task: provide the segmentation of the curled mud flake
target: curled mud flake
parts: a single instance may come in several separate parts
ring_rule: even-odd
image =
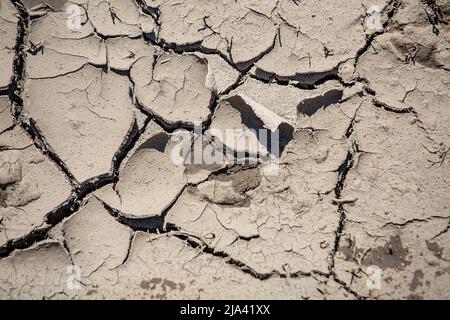
[[[42,225],[47,215],[56,207],[68,199],[71,192],[71,186],[55,164],[41,155],[23,131],[19,127],[15,128],[0,135],[0,145],[6,149],[0,152],[0,214],[2,221],[0,231],[0,244],[4,245],[7,241],[25,236],[36,228]]]
[[[293,79],[298,80],[302,79],[302,83],[307,83],[306,79],[309,77],[314,80],[310,82],[318,81],[322,73],[323,77],[326,72],[330,72],[336,67],[332,60],[323,58],[323,61],[315,61],[316,57],[320,57],[323,50],[323,44],[318,41],[312,41],[308,36],[301,34],[294,28],[286,25],[281,25],[279,35],[280,41],[275,41],[275,48],[268,54],[256,63],[256,68],[255,75],[258,77],[267,74],[273,74],[277,78],[281,80],[286,79]]]
[[[151,18],[140,13],[135,1],[131,0],[110,0],[106,1],[102,0],[89,0],[87,4],[87,11],[90,22],[95,29],[97,34],[103,37],[109,37],[126,36],[134,38],[139,37],[142,33],[143,30],[148,31],[146,27],[151,22]]]
[[[256,189],[260,184],[262,180],[262,176],[259,167],[251,167],[247,168],[237,166],[223,174],[215,175],[207,181],[203,182],[198,186],[199,196],[204,200],[221,205],[233,205],[239,207],[248,207],[249,203],[249,198],[246,193],[247,192]]]
[[[284,148],[291,139],[294,129],[288,120],[284,119],[265,107],[253,101],[244,95],[231,95],[219,101],[217,107],[213,116],[210,128],[210,134],[215,137],[226,147],[237,153],[246,153],[253,157],[259,154],[263,157],[270,153],[279,156]],[[275,140],[271,140],[275,136]]]
[[[240,75],[239,71],[235,69],[224,59],[217,55],[208,55],[200,53],[196,53],[196,55],[208,61],[208,66],[207,87],[212,90],[218,92],[216,93],[221,94],[227,91],[236,85]]]
[[[82,277],[88,277],[95,271],[102,267],[110,269],[114,268],[121,264],[125,259],[128,253],[129,242],[131,241],[131,230],[127,227],[121,224],[106,210],[101,202],[94,197],[90,197],[84,207],[64,223],[63,228],[64,240],[74,264],[80,266]]]
[[[106,48],[104,43],[95,33],[94,29],[88,21],[87,15],[83,7],[77,7],[79,11],[78,19],[79,25],[69,26],[68,14],[67,10],[75,4],[66,3],[61,11],[51,11],[42,18],[32,22],[30,27],[28,41],[26,45],[27,59],[26,70],[29,78],[49,78],[61,76],[78,70],[88,63],[98,66],[102,66],[106,65]]]
[[[271,75],[279,80],[294,79],[306,84],[314,83],[323,78],[337,73],[339,65],[350,59],[358,57],[359,51],[366,45],[366,32],[372,33],[378,30],[366,31],[360,20],[365,13],[363,6],[358,7],[350,0],[342,1],[339,8],[335,7],[333,2],[327,0],[318,7],[315,1],[302,1],[301,9],[292,0],[282,0],[279,7],[279,14],[282,21],[274,49],[256,63],[256,76],[266,79],[266,75]],[[377,7],[381,13],[389,1],[381,1]],[[382,24],[384,19],[381,15],[378,24]]]
[[[77,180],[81,182],[93,177],[110,172],[112,159],[126,137],[134,121],[134,114],[132,101],[129,95],[129,82],[126,78],[114,73],[105,73],[100,69],[90,66],[85,66],[79,71],[53,79],[30,79],[24,111],[34,121],[49,145],[60,157]]]
[[[244,203],[247,198],[234,190],[230,182],[213,182],[209,181],[204,183],[199,186],[200,197],[210,202],[225,205],[238,205]]]
[[[315,89],[303,90],[292,84],[265,83],[251,77],[247,79],[235,89],[230,92],[230,95],[243,95],[277,114],[279,116],[288,120],[294,124],[297,120],[299,115],[298,112],[298,106],[301,102],[310,98],[325,94],[329,91],[336,90],[343,90],[342,85],[337,81],[329,81],[324,84],[319,86]]]
[[[152,58],[144,58],[137,61],[134,65],[131,71],[131,78],[135,85],[135,94],[138,101],[146,111],[158,117],[166,123],[173,126],[179,123],[191,124],[196,123],[201,123],[207,120],[210,114],[210,107],[213,102],[214,96],[214,92],[207,87],[208,65],[207,60],[198,57],[194,55],[182,55],[163,53],[157,60],[155,66]]]
[[[219,1],[191,0],[183,2],[182,7],[174,0],[163,1],[159,8],[160,14],[159,19],[161,28],[159,35],[160,41],[174,47],[199,48],[218,52],[236,65],[244,67],[261,56],[272,48],[276,32],[275,23],[267,16],[256,11],[267,11],[271,4],[254,4],[237,2],[233,0]],[[251,7],[259,7],[255,12]]]
[[[172,153],[177,144],[170,140],[170,136],[164,132],[157,132],[137,147],[134,152],[123,165],[120,171],[119,181],[114,187],[108,186],[96,192],[99,198],[113,208],[118,210],[123,213],[126,217],[133,218],[145,218],[159,216],[173,203],[184,188],[186,184],[186,178],[183,165],[177,165],[172,159]]]

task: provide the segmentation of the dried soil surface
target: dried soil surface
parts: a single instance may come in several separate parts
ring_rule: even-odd
[[[236,299],[450,299],[450,15],[450,0],[58,0],[0,0],[0,299],[65,299],[69,298]],[[220,144],[235,156],[258,157],[262,141],[255,129],[265,129],[280,136],[277,174],[268,174],[262,160],[255,163],[228,162],[193,163],[186,160],[196,157],[195,146],[214,158]],[[229,129],[240,129],[247,144],[237,147],[223,134]],[[173,155],[180,152],[180,138],[189,155],[175,162]],[[198,125],[205,135],[195,132]],[[267,147],[266,156],[275,152]]]

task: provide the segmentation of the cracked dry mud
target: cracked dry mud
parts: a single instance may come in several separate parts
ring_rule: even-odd
[[[209,298],[322,299],[450,299],[450,0],[299,0],[0,0],[0,299],[132,298],[175,299]],[[262,140],[253,129],[266,129],[278,133],[281,152],[277,174],[267,175],[262,161],[250,164],[233,161],[193,164],[186,160],[195,157],[194,146],[215,158],[220,146],[255,157]],[[249,144],[237,148],[222,134],[228,129],[240,129]],[[172,160],[182,137],[189,156],[177,163]],[[369,28],[371,6],[377,6],[380,29]],[[373,265],[380,269],[379,285],[373,288]],[[208,134],[202,137],[195,131],[198,126]],[[70,27],[71,18],[80,23],[77,28]]]

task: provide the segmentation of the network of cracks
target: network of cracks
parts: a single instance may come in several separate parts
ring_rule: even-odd
[[[45,0],[0,0],[0,295],[1,299],[132,298],[398,299],[450,298],[450,162],[447,156],[450,150],[450,1],[446,0],[298,0]],[[238,146],[225,137],[230,132],[239,132],[249,142]],[[276,141],[277,150],[263,143],[267,134]],[[267,159],[275,159],[276,171],[267,171]],[[182,136],[184,156],[178,156]]]

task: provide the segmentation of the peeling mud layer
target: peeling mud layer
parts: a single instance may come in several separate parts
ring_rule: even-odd
[[[93,0],[0,0],[0,299],[370,299],[450,299],[450,0]],[[275,168],[267,166],[267,159],[275,159]]]

